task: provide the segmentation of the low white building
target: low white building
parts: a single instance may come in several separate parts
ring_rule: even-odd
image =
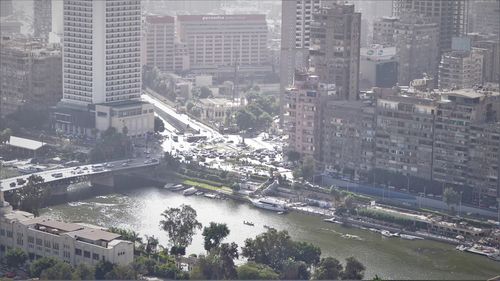
[[[148,133],[154,132],[154,105],[145,102],[133,100],[124,101],[102,104],[95,104],[95,116],[96,128],[100,131],[104,131],[111,127],[115,128],[119,132],[123,132],[123,128],[126,127],[128,136],[136,137],[143,136]]]
[[[19,248],[25,251],[28,255],[30,260],[34,260],[43,257],[53,257],[61,260],[67,262],[72,265],[83,263],[94,265],[102,260],[121,265],[127,265],[133,261],[134,254],[133,243],[129,241],[121,240],[120,235],[106,231],[97,226],[92,226],[74,223],[68,223],[41,217],[36,218],[31,214],[26,212],[15,210],[13,212],[10,206],[6,205],[4,200],[0,218],[0,256],[3,257],[9,249]]]
[[[206,99],[200,99],[198,104],[201,109],[201,119],[206,121],[219,122],[225,122],[226,119],[241,107],[241,104],[238,102],[234,102],[228,99],[218,98],[208,98]]]

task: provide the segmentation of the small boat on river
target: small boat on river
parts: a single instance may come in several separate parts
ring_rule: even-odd
[[[254,223],[249,221],[243,221],[243,222],[245,225],[254,226]]]

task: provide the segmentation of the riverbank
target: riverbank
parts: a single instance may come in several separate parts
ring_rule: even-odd
[[[185,196],[156,187],[118,187],[106,195],[99,193],[100,189],[85,189],[90,192],[94,192],[94,196],[87,195],[84,200],[73,194],[68,195],[70,202],[62,203],[45,208],[41,210],[42,215],[67,221],[79,221],[108,227],[112,226],[136,230],[142,235],[153,235],[159,239],[161,244],[166,244],[168,240],[166,233],[160,230],[161,213],[168,207],[176,207],[182,204],[189,204],[197,211],[199,221],[206,226],[212,221],[226,223],[231,231],[225,242],[235,242],[242,247],[245,240],[266,231],[265,225],[281,230],[287,230],[294,240],[313,243],[321,248],[324,256],[332,256],[342,261],[351,256],[358,258],[367,268],[366,278],[371,280],[376,274],[384,279],[430,279],[439,280],[448,279],[485,280],[496,274],[498,264],[483,257],[458,251],[449,245],[428,240],[411,241],[400,239],[387,239],[379,234],[352,227],[344,227],[324,222],[321,217],[307,215],[296,212],[281,215],[232,200],[215,200],[200,196]],[[187,250],[188,255],[204,253],[203,240],[200,230],[193,238],[193,243]],[[254,222],[254,226],[244,225],[243,220]],[[361,239],[351,239],[349,235],[357,236]]]

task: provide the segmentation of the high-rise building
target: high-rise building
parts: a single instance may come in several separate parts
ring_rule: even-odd
[[[33,22],[34,36],[36,38],[40,38],[48,42],[50,32],[52,31],[52,0],[38,0],[34,2],[34,24]]]
[[[298,152],[302,156],[307,156],[316,157],[319,138],[320,112],[319,109],[321,101],[320,96],[320,88],[319,77],[305,72],[301,72],[297,71],[294,78],[294,82],[292,86],[286,89],[284,96],[285,107],[284,122],[284,127],[288,134],[288,150]]]
[[[13,12],[13,0],[1,0],[0,3],[0,17],[5,17],[11,15]]]
[[[394,46],[395,44],[394,38],[395,28],[395,23],[400,19],[396,17],[392,17],[386,16],[388,17],[383,17],[376,20],[373,24],[373,41],[372,39],[373,44],[380,44],[386,46]]]
[[[312,20],[312,15],[318,11],[321,5],[321,0],[304,0],[294,1],[282,0],[281,44],[280,57],[280,90],[281,118],[284,113],[283,109],[284,103],[283,95],[286,88],[292,85],[295,69],[306,69],[309,52],[310,42],[310,28]],[[281,122],[284,119],[280,118]]]
[[[127,100],[139,98],[141,93],[141,63],[140,59],[141,37],[141,5],[140,0],[108,0],[104,1],[64,0],[64,34],[63,71],[64,75],[63,90],[63,101],[69,103],[85,106],[91,104]]]
[[[91,135],[94,128],[103,131],[112,127],[121,133],[126,126],[129,136],[141,136],[153,130],[154,115],[152,106],[139,100],[142,89],[141,75],[142,71],[141,58],[141,0],[112,0],[98,1],[76,0],[64,0],[63,5],[64,18],[63,22],[64,32],[63,49],[63,98],[55,110],[55,128],[70,134]]]
[[[472,39],[472,48],[477,52],[483,54],[483,74],[482,74],[484,82],[489,82],[500,83],[500,41],[498,35],[488,35],[480,34],[474,33],[476,34],[469,34]]]
[[[451,50],[451,42],[453,37],[457,37],[467,33],[467,25],[469,2],[468,0],[397,0],[393,0],[393,16],[401,16],[409,12],[414,12],[415,14],[422,15],[430,19],[434,22],[438,24],[439,30],[439,54]]]
[[[438,47],[439,41],[439,28],[437,24],[430,22],[427,18],[413,14],[405,14],[395,24],[395,39],[396,51],[398,59],[399,67],[398,81],[400,85],[408,85],[411,80],[422,78],[424,73],[432,77],[437,77],[439,57]]]
[[[12,113],[24,106],[39,109],[47,109],[57,103],[62,98],[62,61],[61,50],[38,42],[26,42],[15,40],[3,40],[0,44],[0,111],[2,116]]]
[[[483,55],[473,49],[472,51],[452,51],[443,54],[439,65],[439,80],[438,85],[440,89],[455,89],[472,88],[477,85],[481,85],[483,81],[482,77],[483,69]]]
[[[361,14],[355,12],[353,4],[337,4],[333,3],[327,7],[322,7],[319,11],[313,15],[313,21],[311,24],[311,45],[310,49],[311,59],[311,64],[322,83],[335,84],[337,90],[338,98],[346,100],[358,100],[360,48]]]
[[[472,28],[471,32],[486,34],[492,34],[498,37],[500,33],[500,0],[474,0],[471,4],[471,24]]]
[[[146,63],[148,66],[155,67],[162,71],[172,71],[174,67],[175,21],[175,18],[167,15],[148,15],[146,18]]]
[[[177,16],[178,28],[177,32],[179,39],[187,45],[190,62],[190,67],[195,69],[214,68],[224,66],[255,66],[262,65],[267,62],[267,25],[265,15],[259,14],[241,14],[237,15],[181,15]]]

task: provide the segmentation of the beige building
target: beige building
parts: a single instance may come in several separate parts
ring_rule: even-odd
[[[473,49],[472,51],[454,51],[443,54],[439,65],[439,89],[454,89],[471,88],[477,85],[481,85],[483,81],[482,72],[483,74],[483,55]]]
[[[163,15],[147,15],[145,20],[146,42],[146,64],[151,67],[156,67],[162,71],[170,71],[174,70],[174,61],[175,29],[175,21],[174,17]]]
[[[265,15],[257,14],[240,14],[236,15],[177,15],[177,33],[180,40],[186,44],[190,62],[190,68],[200,69],[207,68],[215,68],[223,66],[232,66],[236,65],[240,66],[261,65],[267,62],[267,25]]]
[[[235,112],[241,107],[240,103],[231,101],[232,100],[221,98],[207,98],[205,99],[201,99],[198,101],[198,105],[201,109],[201,119],[205,121],[214,122],[224,123],[228,117],[232,115]]]
[[[400,19],[397,17],[383,17],[373,22],[373,44],[380,44],[387,47],[395,46],[394,36],[395,28],[395,23]]]
[[[132,100],[130,101],[117,102],[113,103],[99,104],[95,104],[95,128],[100,131],[104,131],[111,127],[115,128],[119,132],[123,132],[125,126],[126,127],[127,135],[134,137],[138,137],[146,135],[146,134],[154,131],[154,105],[145,102]]]
[[[404,14],[395,24],[395,41],[399,72],[398,77],[398,81],[400,85],[409,85],[410,81],[415,79],[422,78],[424,73],[432,77],[437,77],[437,73],[439,60],[439,25],[430,21],[428,18],[421,17],[416,14]]]
[[[37,108],[46,109],[56,104],[62,97],[62,58],[60,48],[53,47],[39,42],[14,40],[1,40],[0,46],[0,115],[3,116],[14,112],[23,105],[36,105]]]
[[[285,104],[284,125],[285,130],[288,134],[288,150],[299,152],[303,156],[307,156],[316,157],[316,153],[319,140],[318,136],[320,111],[319,110],[320,103],[319,82],[319,77],[305,73],[297,72],[294,79],[294,83],[292,87],[286,89],[284,97]]]
[[[66,262],[72,265],[77,265],[83,263],[94,265],[101,261],[107,261],[121,265],[127,265],[133,261],[134,251],[133,243],[120,239],[120,235],[109,232],[100,227],[73,223],[67,223],[46,218],[40,217],[35,218],[32,214],[12,209],[7,202],[3,201],[0,213],[0,256],[4,256],[9,249],[19,248],[26,252],[31,261],[44,257],[53,257]]]
[[[330,84],[335,84],[339,98],[345,100],[357,100],[359,96],[360,37],[361,27],[361,14],[356,12],[353,4],[333,4],[321,8],[318,13],[313,15],[313,21],[311,24],[311,46],[310,50],[311,60],[311,65],[314,69],[315,74],[319,76],[320,82]]]

